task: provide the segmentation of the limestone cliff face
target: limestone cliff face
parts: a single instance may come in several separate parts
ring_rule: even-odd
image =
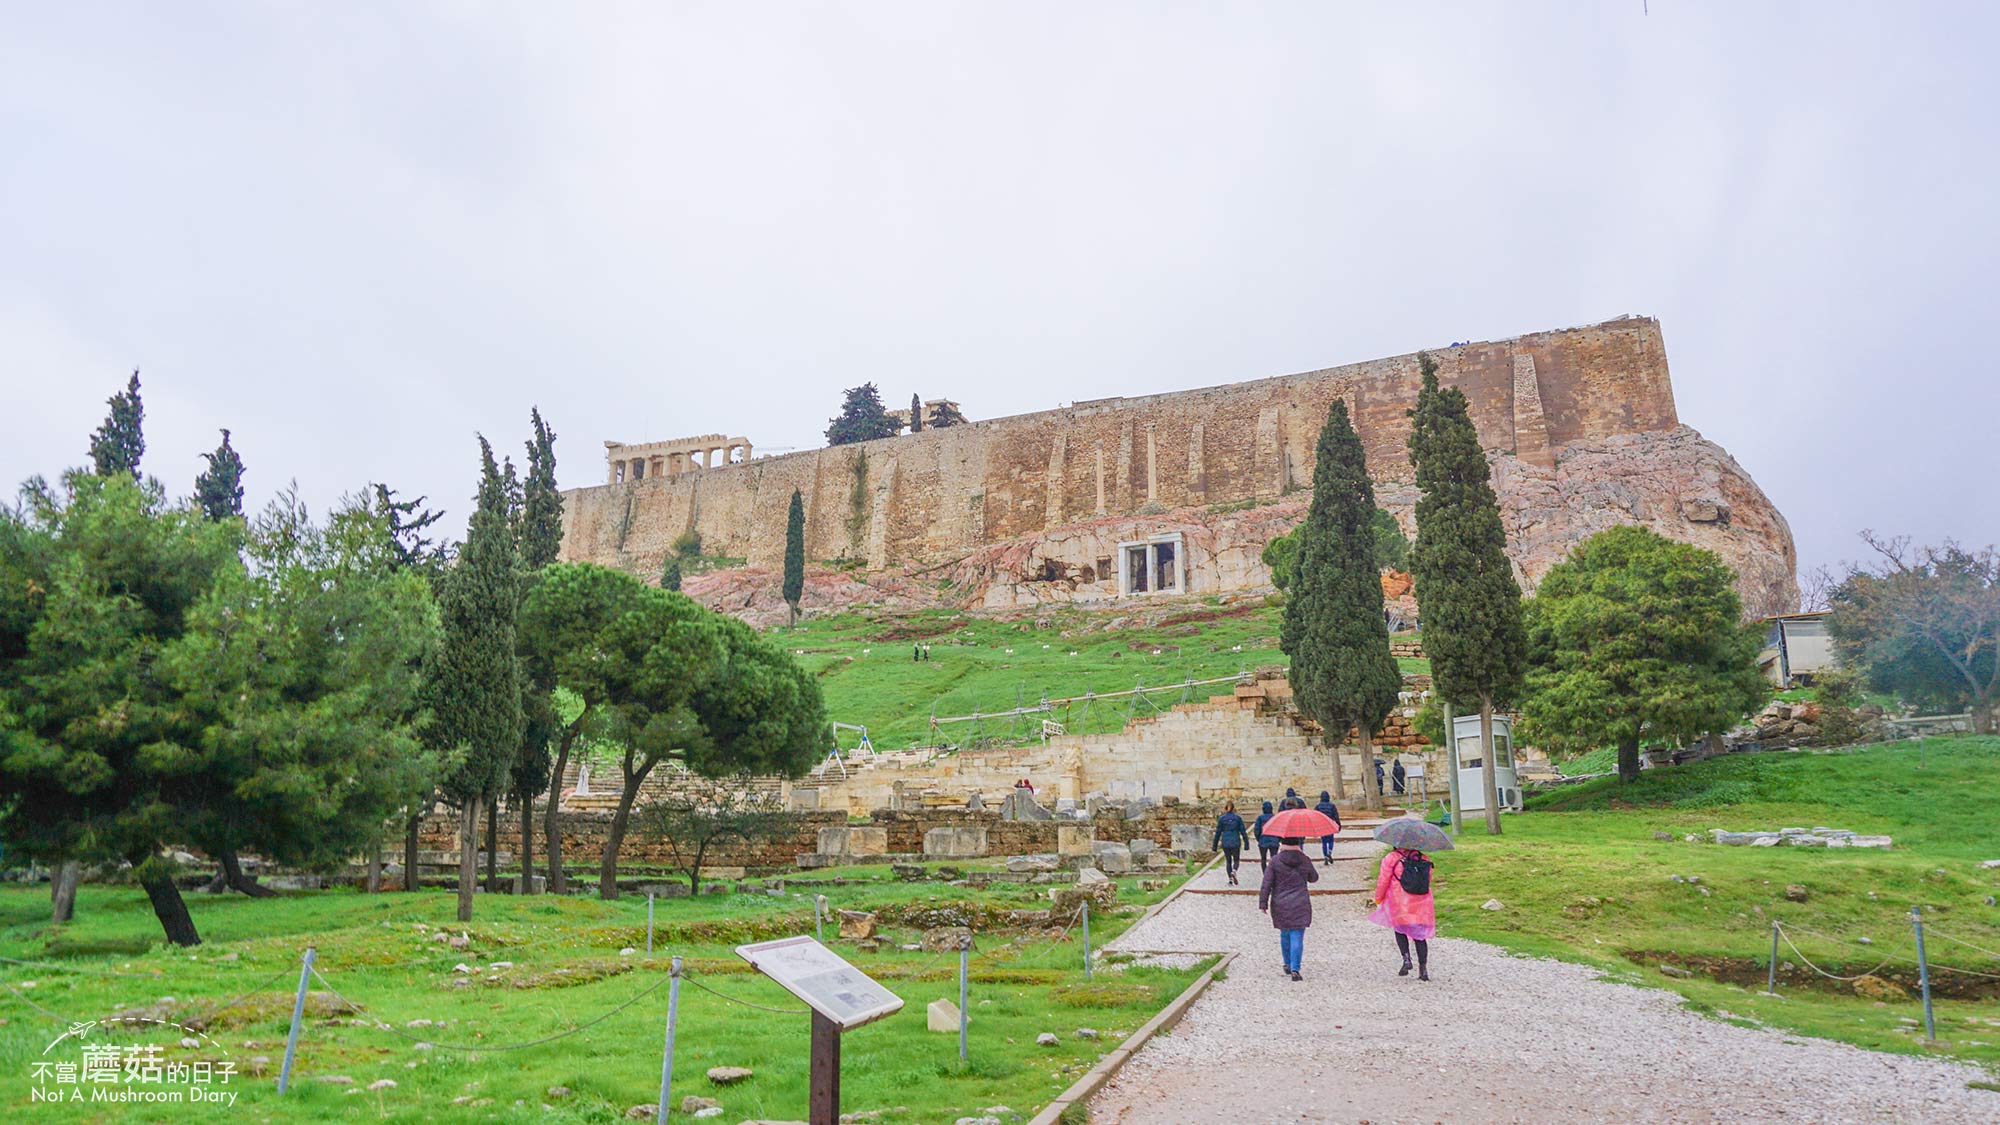
[[[1536,465],[1510,453],[1490,453],[1495,487],[1517,573],[1527,592],[1583,539],[1615,525],[1637,524],[1719,554],[1734,570],[1747,617],[1790,611],[1797,603],[1794,548],[1788,525],[1752,479],[1726,452],[1689,427],[1573,442],[1555,449],[1552,466]],[[1270,590],[1270,576],[1260,557],[1265,544],[1302,520],[1309,497],[1303,492],[1245,509],[1219,513],[1191,507],[1147,516],[1099,519],[979,547],[941,564],[874,571],[842,570],[812,574],[803,602],[809,611],[865,604],[904,609],[940,606],[1022,613],[1048,605],[1144,604],[1145,599],[1117,599],[1115,572],[1104,571],[1122,543],[1179,534],[1189,595],[1244,593]],[[775,571],[745,568],[691,579],[686,590],[705,603],[763,625],[785,620]],[[1393,482],[1378,485],[1378,502],[1414,533],[1415,486]]]
[[[1269,589],[1260,551],[1304,514],[1317,433],[1335,399],[1348,403],[1383,505],[1410,526],[1415,495],[1407,452],[1410,408],[1420,385],[1418,356],[1405,356],[1193,390],[1079,402],[1053,410],[690,471],[625,479],[565,493],[563,558],[599,562],[651,577],[677,535],[697,530],[708,552],[749,565],[689,581],[690,593],[756,621],[782,614],[775,592],[791,495],[805,498],[807,557],[843,564],[810,580],[807,608],[867,602],[1011,610],[1062,602],[1104,603],[1121,597],[1120,572],[1132,564],[1122,546],[1142,540],[1172,539],[1171,554],[1146,553],[1150,566],[1170,558],[1176,592],[1204,596]],[[1528,587],[1583,538],[1608,526],[1635,522],[1720,553],[1737,571],[1748,614],[1789,610],[1796,597],[1790,530],[1758,487],[1726,453],[1679,423],[1659,322],[1632,316],[1606,323],[1435,349],[1441,380],[1466,392],[1473,422],[1490,457],[1517,564]]]

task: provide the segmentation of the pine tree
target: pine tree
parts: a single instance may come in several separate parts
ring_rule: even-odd
[[[480,437],[482,471],[475,509],[463,547],[440,583],[441,641],[432,651],[427,678],[431,718],[429,733],[432,744],[457,762],[441,788],[461,809],[458,917],[470,921],[477,862],[477,840],[482,801],[501,787],[522,738],[521,669],[515,643],[515,623],[521,594],[506,486],[489,444]]]
[[[1349,420],[1345,401],[1336,398],[1318,439],[1312,501],[1300,532],[1281,633],[1281,646],[1291,658],[1291,683],[1301,711],[1320,723],[1330,745],[1340,742],[1348,726],[1354,726],[1362,756],[1361,777],[1366,806],[1379,809],[1381,796],[1373,765],[1372,735],[1397,702],[1402,679],[1389,647],[1374,534],[1375,499],[1362,445]],[[1344,790],[1336,751],[1335,786]]]
[[[838,445],[896,436],[902,427],[885,410],[876,385],[871,382],[845,391],[841,414],[830,421],[825,433],[830,445]]]
[[[805,532],[805,516],[801,493],[795,488],[791,499],[788,515],[782,583],[782,596],[790,608],[790,621],[795,625],[799,614],[804,582],[805,554],[804,540]]]
[[[104,422],[91,438],[90,451],[97,476],[108,476],[123,472],[130,474],[136,481],[140,476],[140,462],[144,452],[143,423],[144,412],[140,392],[139,371],[134,369],[126,390],[107,399],[110,411]]]
[[[448,556],[446,547],[421,534],[444,515],[443,511],[433,511],[423,507],[427,497],[422,496],[406,501],[396,500],[396,491],[376,482],[373,486],[378,508],[383,512],[391,550],[398,568],[415,568],[436,578]]]
[[[919,395],[913,393],[911,401],[909,430],[913,433],[921,432],[924,427],[922,404]]]
[[[927,421],[927,425],[931,428],[944,428],[965,423],[967,419],[954,405],[948,402],[940,402]]]
[[[243,483],[244,464],[230,443],[230,430],[222,429],[222,442],[215,452],[202,455],[207,462],[207,469],[195,481],[195,500],[209,519],[217,520],[242,516]]]
[[[1494,706],[1510,703],[1521,688],[1528,653],[1520,590],[1506,552],[1506,536],[1490,480],[1490,470],[1471,419],[1465,394],[1457,388],[1439,388],[1436,362],[1426,353],[1419,355],[1423,382],[1412,416],[1411,457],[1421,496],[1416,506],[1417,537],[1409,556],[1422,618],[1425,651],[1431,662],[1436,687],[1443,698],[1464,707],[1477,703],[1480,719],[1486,823],[1490,834],[1500,833],[1492,724]]]

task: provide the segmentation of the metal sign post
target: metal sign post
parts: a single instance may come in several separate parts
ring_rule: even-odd
[[[760,972],[774,980],[807,1004],[812,1011],[808,1125],[837,1125],[840,1115],[840,1037],[847,1031],[898,1012],[905,1002],[816,940],[802,936],[740,946],[735,951]]]

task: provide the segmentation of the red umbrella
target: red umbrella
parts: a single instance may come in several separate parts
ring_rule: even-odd
[[[1341,830],[1339,824],[1324,814],[1314,809],[1300,808],[1287,810],[1277,813],[1267,822],[1262,830],[1264,835],[1283,838],[1288,837],[1313,838],[1335,835]]]

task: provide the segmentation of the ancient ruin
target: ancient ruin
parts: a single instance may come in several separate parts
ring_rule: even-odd
[[[1406,446],[1419,365],[1412,354],[1316,371],[1187,391],[1096,399],[1057,409],[752,460],[748,439],[712,436],[642,445],[607,444],[607,483],[566,493],[564,555],[651,575],[674,538],[695,529],[710,554],[747,559],[748,570],[706,573],[685,588],[694,596],[760,623],[783,616],[772,571],[781,561],[787,505],[794,488],[806,498],[808,558],[862,564],[808,586],[807,609],[863,600],[892,607],[938,605],[998,609],[1269,588],[1262,547],[1301,519],[1309,492],[1315,439],[1333,398],[1345,398],[1367,450],[1380,501],[1411,531],[1415,492]],[[1747,614],[1764,615],[1796,607],[1795,558],[1789,527],[1758,486],[1726,452],[1679,421],[1659,322],[1629,317],[1595,325],[1431,349],[1444,382],[1464,389],[1490,459],[1516,565],[1527,588],[1582,539],[1611,525],[1634,523],[1717,552],[1735,569]]]

